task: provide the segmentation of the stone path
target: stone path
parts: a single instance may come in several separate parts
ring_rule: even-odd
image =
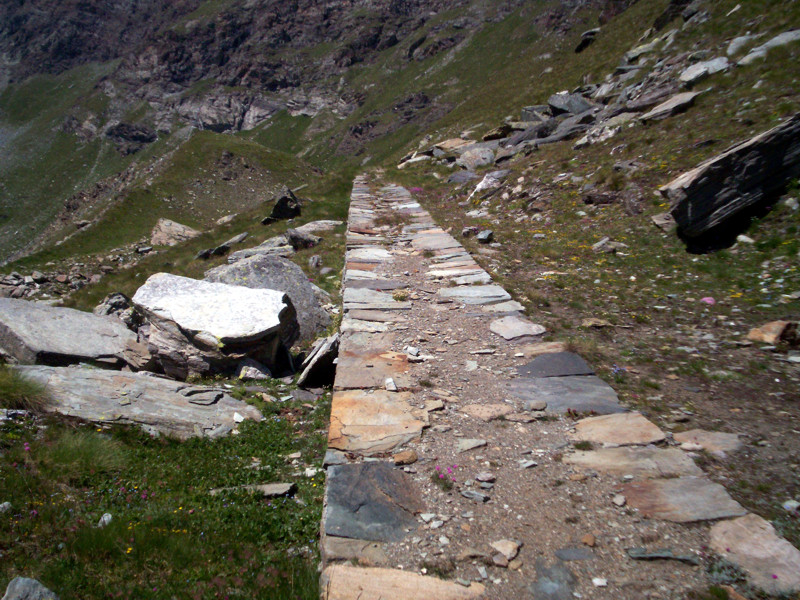
[[[559,343],[539,341],[545,330],[524,316],[520,305],[481,268],[455,238],[439,228],[405,188],[374,183],[362,175],[354,182],[348,228],[342,332],[332,407],[325,503],[322,526],[323,596],[327,600],[504,598],[685,598],[690,589],[705,590],[709,584],[702,560],[710,547],[747,571],[753,582],[769,590],[789,589],[800,572],[800,553],[776,535],[768,523],[746,512],[721,486],[709,480],[692,459],[699,450],[736,452],[735,437],[696,431],[676,441],[638,413],[628,412],[610,386],[594,375],[592,367]]]

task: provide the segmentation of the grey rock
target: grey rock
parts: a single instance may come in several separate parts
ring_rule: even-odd
[[[194,238],[202,233],[188,226],[164,218],[158,220],[151,233],[150,244],[154,246],[173,246]]]
[[[384,462],[365,463],[331,466],[328,470],[328,480],[323,518],[323,527],[326,534],[341,537],[383,542],[399,541],[417,528],[416,514],[421,513],[424,507],[420,500],[420,494],[413,481],[406,474]]]
[[[137,342],[137,336],[116,318],[98,316],[73,309],[56,307],[15,299],[0,298],[0,354],[4,354],[20,364],[38,364],[63,365],[85,363],[107,368],[119,368],[128,365],[136,369],[144,367],[149,359],[148,351]]]
[[[460,493],[463,497],[473,501],[481,503],[485,503],[489,501],[491,497],[486,494],[473,490],[461,490]]]
[[[460,184],[464,184],[469,182],[479,177],[474,172],[470,171],[458,171],[448,176],[448,183]]]
[[[325,454],[323,462],[323,466],[328,467],[328,466],[341,465],[348,464],[348,460],[345,453],[337,450],[328,449]]]
[[[257,255],[226,265],[222,265],[206,272],[205,280],[229,285],[261,290],[275,290],[287,294],[296,311],[299,325],[299,339],[305,341],[313,339],[331,323],[331,317],[321,306],[329,300],[326,293],[311,282],[299,266],[288,260],[277,256]]]
[[[588,100],[579,94],[559,93],[551,96],[548,100],[548,104],[554,115],[569,113],[575,115],[585,112],[593,108],[593,104]]]
[[[625,549],[628,556],[635,560],[674,560],[693,565],[697,565],[701,564],[698,556],[690,554],[677,554],[668,548],[656,549],[649,551],[646,548],[640,547]]]
[[[643,122],[662,119],[670,117],[685,111],[693,105],[696,99],[701,94],[698,92],[685,92],[676,95],[664,102],[660,104],[647,113],[639,117]]]
[[[551,110],[548,105],[533,105],[522,108],[520,115],[520,120],[524,122],[540,122],[549,119]]]
[[[728,69],[730,65],[726,57],[719,57],[711,60],[699,62],[685,69],[679,76],[679,80],[689,87],[711,75]]]
[[[296,251],[301,249],[314,247],[320,243],[321,238],[310,233],[290,228],[286,231],[285,236],[288,242],[292,247]]]
[[[297,386],[312,386],[324,384],[332,384],[335,378],[336,368],[336,358],[338,357],[340,340],[340,333],[324,339],[320,344],[318,344],[301,365],[301,374],[297,381]]]
[[[97,527],[99,528],[103,528],[110,524],[113,520],[113,516],[109,513],[104,513],[98,522]]]
[[[500,286],[492,285],[485,285],[481,286],[460,287],[452,288],[443,288],[438,291],[437,295],[443,298],[450,299],[470,305],[489,305],[512,300],[511,296]]]
[[[271,369],[276,367],[283,346],[290,347],[297,337],[298,326],[294,307],[285,293],[268,289],[254,289],[186,278],[159,272],[151,276],[136,293],[132,300],[137,309],[146,316],[149,326],[146,336],[148,348],[168,376],[184,379],[191,373],[203,374],[233,371],[241,359],[248,357],[261,362]]]
[[[660,193],[672,203],[670,211],[676,222],[680,233],[689,238],[712,237],[743,213],[768,202],[791,180],[800,177],[800,113],[778,126],[730,148],[723,153],[704,162],[659,189]]]
[[[237,379],[258,380],[266,380],[272,377],[270,370],[265,366],[257,361],[249,358],[246,358],[239,363],[236,375]]]
[[[558,562],[548,568],[543,559],[538,559],[536,563],[536,570],[537,578],[536,582],[530,585],[529,589],[533,594],[534,600],[573,600],[573,589],[576,582],[575,576],[566,566]]]
[[[588,548],[581,546],[569,547],[557,550],[554,555],[559,559],[566,562],[573,561],[578,561],[591,560],[595,558],[594,552]]]
[[[463,438],[458,440],[457,448],[457,452],[460,453],[464,452],[481,447],[486,446],[487,442],[483,439],[473,439]]]
[[[118,319],[130,330],[136,331],[142,322],[142,317],[131,304],[131,300],[124,294],[118,292],[110,294],[98,305],[92,310],[94,315],[106,317],[114,317]]]
[[[518,368],[518,372],[521,377],[540,378],[573,376],[586,375],[593,375],[594,371],[581,357],[576,354],[568,352],[556,352],[543,354],[535,358],[528,364]]]
[[[258,484],[229,487],[217,488],[210,490],[209,494],[213,496],[224,493],[237,492],[243,491],[249,493],[259,494],[266,498],[284,497],[293,495],[296,491],[297,487],[295,483],[272,483],[268,484]]]
[[[494,159],[494,152],[491,148],[480,147],[466,151],[456,160],[456,164],[465,168],[470,171],[482,166],[485,166],[493,163]]]
[[[764,44],[752,49],[748,54],[737,63],[740,66],[746,66],[760,59],[766,58],[767,53],[770,49],[782,46],[793,42],[800,41],[800,29],[796,30],[785,32],[774,37]]]
[[[476,235],[476,240],[481,243],[487,244],[493,241],[494,235],[492,230],[484,230]]]
[[[729,56],[733,56],[737,54],[748,44],[758,36],[752,35],[743,35],[745,36],[740,36],[733,39],[728,46],[726,53]]]
[[[47,387],[54,402],[45,409],[93,422],[135,424],[149,430],[183,439],[194,436],[209,436],[222,427],[233,428],[237,422],[237,414],[243,418],[261,421],[261,415],[258,410],[218,389],[191,385],[143,373],[128,373],[76,367],[25,366],[16,368],[25,376]]]
[[[3,597],[2,600],[58,600],[58,596],[36,580],[22,577],[15,577],[9,584]]]
[[[12,508],[12,504],[7,501],[0,504],[0,514],[3,514],[10,511]]]
[[[600,415],[624,412],[625,408],[620,405],[616,392],[600,378],[592,376],[576,376],[568,377],[530,378],[522,377],[509,383],[509,391],[515,396],[524,401],[545,401],[549,412],[564,413],[569,410],[579,412],[593,412]]]

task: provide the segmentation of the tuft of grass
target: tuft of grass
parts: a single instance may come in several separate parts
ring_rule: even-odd
[[[66,430],[59,433],[52,442],[43,448],[41,462],[45,471],[51,473],[54,477],[75,485],[83,485],[96,476],[109,474],[121,470],[126,464],[124,450],[119,442],[94,432]]]
[[[35,414],[41,414],[50,402],[49,394],[44,386],[30,380],[17,371],[6,365],[0,365],[0,407],[8,409],[25,410]]]
[[[586,441],[584,440],[582,441],[578,441],[574,443],[574,445],[575,449],[579,450],[588,451],[593,449],[593,445],[590,441]]]

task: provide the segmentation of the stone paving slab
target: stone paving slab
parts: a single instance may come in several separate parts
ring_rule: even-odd
[[[737,517],[746,514],[746,510],[728,495],[724,487],[703,477],[681,477],[672,479],[654,479],[629,483],[623,487],[623,493],[631,507],[638,509],[642,515],[646,517],[682,523]]]
[[[353,390],[334,392],[331,409],[331,421],[328,442],[330,448],[367,455],[390,451],[413,439],[419,438],[423,429],[428,423],[427,411],[412,406],[413,394],[403,392],[390,392],[379,390],[370,391]]]
[[[518,369],[520,377],[541,378],[593,375],[594,371],[579,355],[569,352],[562,352],[558,353],[551,353],[537,357],[529,363]]]
[[[412,379],[408,373],[409,367],[407,355],[390,351],[369,353],[365,352],[354,354],[344,351],[340,348],[334,388],[338,390],[373,388],[380,388],[384,386],[387,378],[392,378],[399,388],[409,388],[412,384]]]
[[[570,410],[582,413],[608,414],[626,412],[625,408],[619,404],[619,400],[615,391],[601,379],[594,376],[575,376],[573,377],[526,378],[515,379],[508,383],[508,388],[513,395],[527,402],[542,401],[546,403],[548,412],[564,413]]]
[[[683,444],[694,444],[709,452],[716,453],[720,453],[724,456],[727,452],[733,452],[741,448],[742,443],[737,434],[708,431],[697,429],[688,431],[675,433],[673,436],[676,441]]]
[[[432,576],[425,576],[400,570],[380,568],[361,568],[343,564],[327,567],[321,576],[322,600],[469,600],[480,597],[485,591],[485,587],[477,582],[467,587]]]
[[[511,300],[511,296],[502,287],[495,285],[486,285],[484,286],[477,286],[457,288],[448,288],[440,289],[436,294],[442,298],[449,299],[470,305],[483,305],[494,304]]]
[[[774,527],[768,522],[753,513],[739,518],[715,524],[711,529],[711,547],[717,554],[745,571],[750,582],[770,594],[787,594],[800,591],[800,551],[776,534]]]
[[[580,451],[564,456],[563,462],[584,468],[617,475],[632,475],[638,478],[648,478],[690,476],[703,476],[703,471],[682,451],[675,448],[662,449],[654,448],[641,448],[621,447],[619,448],[605,448],[594,451]]]
[[[342,465],[329,467],[326,494],[326,501],[323,517],[324,534],[340,537],[379,542],[400,541],[417,528],[416,515],[424,509],[413,481],[403,472],[384,462],[372,462]]]
[[[514,316],[509,316],[494,320],[490,324],[490,331],[502,337],[507,340],[513,340],[524,337],[536,336],[544,334],[546,330],[543,326],[533,323],[526,319]]]
[[[665,434],[655,425],[638,412],[630,412],[586,418],[575,424],[575,432],[571,437],[576,440],[580,440],[607,445],[643,445],[655,443],[665,440]]]

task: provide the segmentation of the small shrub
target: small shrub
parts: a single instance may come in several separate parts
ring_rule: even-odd
[[[0,407],[8,409],[23,410],[38,414],[43,412],[45,408],[49,403],[50,399],[45,386],[32,381],[13,369],[5,365],[0,365]]]
[[[409,295],[407,291],[400,290],[396,290],[392,295],[393,299],[398,302],[405,301],[408,299]]]
[[[588,451],[593,449],[593,444],[589,441],[579,441],[574,443],[574,447],[578,450]]]

